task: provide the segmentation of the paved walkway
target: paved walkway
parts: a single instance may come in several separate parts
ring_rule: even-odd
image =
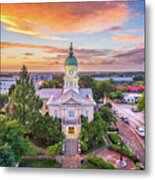
[[[134,163],[128,158],[124,156],[123,157],[123,161],[124,159],[127,163],[127,166],[124,168],[120,168],[116,162],[120,158],[120,154],[114,151],[108,149],[104,147],[103,147],[89,154],[85,155],[78,155],[80,154],[72,155],[60,155],[55,157],[55,158],[59,163],[63,164],[63,167],[66,168],[80,168],[81,164],[81,159],[86,160],[89,156],[94,155],[98,157],[102,157],[104,159],[108,162],[113,164],[114,165],[116,169],[123,169],[128,170],[126,169],[132,170],[136,168]],[[32,155],[24,156],[25,159],[44,159],[48,158],[48,156],[46,150],[42,148],[35,145],[34,144],[34,148],[38,151],[42,153],[42,155]]]
[[[76,139],[65,139],[64,142],[65,152],[64,150],[65,155],[73,155],[78,154],[78,140]]]
[[[136,169],[136,167],[132,160],[131,160],[128,158],[124,156],[123,155],[123,160],[127,162],[127,163],[126,167],[122,168],[121,169],[117,163],[117,159],[118,161],[120,157],[120,154],[114,151],[108,149],[104,149],[104,150],[99,151],[94,154],[98,157],[101,157],[108,162],[113,164],[117,170],[118,169],[132,170]]]

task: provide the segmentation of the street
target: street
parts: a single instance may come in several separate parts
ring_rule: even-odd
[[[139,158],[142,163],[144,163],[144,149],[145,151],[144,143],[144,139],[139,136],[136,132],[135,129],[136,127],[140,127],[144,128],[144,113],[142,112],[133,112],[132,113],[131,108],[136,106],[132,105],[122,104],[118,104],[112,103],[113,107],[113,109],[117,111],[124,116],[128,117],[129,119],[130,124],[127,124],[122,120],[118,118],[117,119],[117,125],[119,129],[119,132],[125,142],[135,155]]]
[[[112,103],[113,107],[113,109],[117,110],[118,112],[124,116],[128,117],[129,119],[130,125],[134,130],[136,127],[140,127],[144,128],[144,113],[142,112],[134,112],[130,109],[135,107],[135,105],[121,104]]]

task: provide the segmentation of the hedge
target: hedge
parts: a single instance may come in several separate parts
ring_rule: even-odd
[[[132,153],[126,145],[123,145],[122,148],[122,153],[129,158],[135,162],[139,161],[138,160],[136,156]],[[120,145],[116,144],[110,144],[108,148],[120,153],[121,149],[120,150]]]
[[[109,133],[111,134],[108,134],[108,136],[110,140],[113,144],[119,144],[121,140],[121,137],[118,135],[113,133]]]
[[[90,156],[84,164],[82,164],[81,168],[87,168],[92,169],[90,168],[95,169],[93,168],[98,169],[115,169],[115,168],[112,164],[107,162],[103,159],[95,156]]]

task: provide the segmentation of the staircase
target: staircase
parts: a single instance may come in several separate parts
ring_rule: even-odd
[[[74,155],[79,154],[78,147],[78,139],[65,139],[64,142],[64,154],[67,155]]]

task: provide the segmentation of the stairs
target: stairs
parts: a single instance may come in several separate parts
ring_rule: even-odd
[[[64,142],[64,154],[67,155],[74,155],[79,154],[78,149],[78,139],[65,139]]]

